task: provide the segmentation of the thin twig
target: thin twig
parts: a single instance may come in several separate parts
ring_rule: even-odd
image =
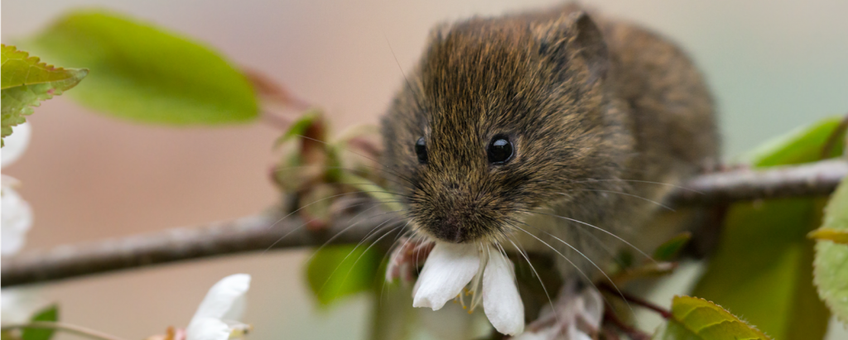
[[[102,340],[124,340],[121,338],[103,333],[98,331],[75,325],[56,322],[42,321],[32,321],[34,322],[6,325],[2,326],[2,332],[7,332],[16,329],[32,328],[39,329],[51,329],[66,332],[91,339]]]
[[[353,223],[348,217],[335,218],[326,229],[311,231],[302,226],[304,222],[295,216],[282,219],[283,215],[277,208],[265,213],[228,222],[215,223],[199,227],[179,228],[153,234],[139,235],[84,244],[60,246],[46,251],[32,251],[2,260],[2,287],[36,283],[165,263],[267,249],[273,244],[275,249],[319,246]],[[693,179],[672,193],[668,201],[670,205],[681,206],[725,204],[733,201],[778,198],[819,196],[831,193],[839,182],[848,175],[848,163],[842,160],[830,160],[800,166],[772,168],[763,171],[740,170],[704,175]],[[403,223],[396,214],[381,212],[377,209],[372,209],[374,213],[359,217],[364,221],[333,239],[331,243],[357,243],[371,230],[382,223]]]
[[[620,330],[633,340],[646,340],[650,339],[650,335],[631,326],[627,324],[623,321],[614,313],[611,305],[607,303],[607,308],[604,309],[604,320]]]
[[[649,309],[656,312],[665,319],[669,319],[673,316],[670,311],[666,309],[641,298],[636,297],[626,293],[620,292],[620,291],[605,283],[600,283],[597,287],[606,291],[611,295],[616,297],[620,296],[623,297],[626,302],[631,302],[636,305]]]

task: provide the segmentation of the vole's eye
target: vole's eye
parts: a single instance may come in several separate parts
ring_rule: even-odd
[[[420,137],[417,141],[415,145],[415,151],[417,155],[418,160],[420,164],[427,164],[428,158],[427,159],[427,154],[426,145],[424,137]]]
[[[491,164],[498,165],[506,164],[514,155],[514,147],[508,136],[499,134],[493,137],[493,138],[489,144],[487,152],[488,156],[488,160]]]

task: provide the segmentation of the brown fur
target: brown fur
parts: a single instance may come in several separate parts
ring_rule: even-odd
[[[590,17],[575,5],[550,10],[492,18],[474,18],[435,29],[422,59],[394,100],[382,122],[387,171],[400,185],[393,188],[402,198],[415,231],[446,242],[516,241],[529,248],[548,249],[518,229],[523,229],[541,238],[571,259],[581,271],[593,269],[588,261],[554,237],[569,243],[596,262],[607,260],[620,243],[604,233],[572,221],[536,213],[551,213],[592,224],[627,239],[639,232],[658,206],[646,200],[661,201],[672,187],[636,181],[648,181],[675,184],[716,160],[718,140],[710,95],[699,72],[681,50],[663,38],[632,25],[595,16]],[[507,134],[515,145],[515,157],[503,165],[489,165],[485,149],[495,134]],[[428,163],[419,165],[413,145],[421,136],[426,140]],[[560,265],[565,276],[572,272],[571,264]]]

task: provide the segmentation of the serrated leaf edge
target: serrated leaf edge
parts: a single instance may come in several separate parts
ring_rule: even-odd
[[[718,310],[709,308],[709,306],[696,306],[688,311],[681,317],[674,316],[674,312],[672,310],[672,318],[682,326],[696,335],[700,335],[702,331],[715,325],[719,325],[725,322],[737,322],[742,324],[754,332],[758,333],[759,339],[765,340],[770,340],[772,339],[754,326],[742,320],[721,306],[711,301],[702,298],[689,296],[674,296],[672,304],[679,300],[688,299],[692,299],[708,303],[718,308]],[[713,310],[722,313],[722,312],[732,319],[727,320],[723,320],[716,323],[705,326],[695,330],[688,326],[684,321],[692,312],[699,309],[704,309]],[[750,339],[758,339],[758,338],[747,338]]]
[[[84,68],[68,68],[58,67],[41,61],[40,57],[34,56],[30,56],[29,52],[17,49],[17,47],[13,45],[0,44],[0,48],[5,49],[12,49],[11,53],[21,53],[24,55],[23,60],[33,60],[33,65],[29,67],[37,66],[41,66],[52,71],[63,71],[80,72],[83,74],[71,74],[67,77],[59,79],[33,82],[24,82],[20,84],[15,84],[4,87],[0,87],[0,90],[4,90],[24,86],[65,81],[77,77],[81,80],[88,74],[89,70]],[[54,95],[59,95],[63,91],[75,87],[77,83],[63,90],[60,90],[59,93],[54,93]]]

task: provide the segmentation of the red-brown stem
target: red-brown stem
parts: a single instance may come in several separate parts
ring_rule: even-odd
[[[669,319],[673,316],[670,311],[657,305],[645,300],[628,294],[617,290],[605,283],[602,283],[598,285],[599,288],[608,292],[612,295],[620,298],[623,297],[625,301],[633,303],[639,306],[645,307],[658,313],[665,319]]]
[[[604,320],[610,322],[614,326],[619,329],[627,335],[634,340],[646,340],[650,339],[650,335],[624,323],[623,321],[618,318],[612,310],[612,306],[607,303],[604,313]]]

